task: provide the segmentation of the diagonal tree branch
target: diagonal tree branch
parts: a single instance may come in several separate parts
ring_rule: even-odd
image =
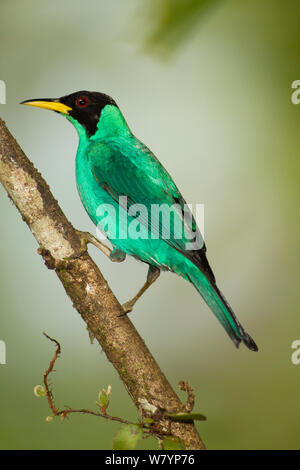
[[[66,218],[43,178],[26,156],[6,127],[4,122],[0,118],[0,180],[12,200],[40,246],[39,252],[43,257],[48,268],[55,270],[73,304],[117,371],[127,391],[141,414],[146,415],[140,400],[146,400],[160,410],[166,410],[169,414],[184,411],[184,406],[181,402],[128,317],[119,317],[123,310],[100,271],[87,252],[82,252],[81,239],[77,232]],[[158,433],[170,429],[171,434],[182,439],[187,449],[205,449],[204,445],[192,423],[182,423],[171,421],[163,416],[157,425]]]

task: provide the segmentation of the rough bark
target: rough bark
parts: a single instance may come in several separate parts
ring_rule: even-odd
[[[170,413],[183,411],[184,407],[162,372],[142,339],[128,317],[118,317],[123,310],[100,271],[87,252],[83,252],[79,235],[62,211],[43,178],[26,156],[3,122],[0,118],[0,180],[12,200],[40,246],[40,251],[48,267],[55,270],[73,304],[85,322],[119,375],[126,389],[140,413],[144,413],[139,400],[144,398],[151,404]],[[157,424],[158,433],[170,430],[172,435],[180,437],[184,442],[187,449],[205,449],[204,445],[193,424],[173,422],[164,417]]]

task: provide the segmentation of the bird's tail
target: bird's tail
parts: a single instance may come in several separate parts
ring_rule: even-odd
[[[217,318],[223,326],[227,333],[234,343],[237,348],[241,341],[251,350],[256,351],[258,350],[257,346],[251,337],[242,327],[225,298],[218,288],[215,282],[210,282],[203,273],[194,266],[188,275],[189,279],[196,288]]]

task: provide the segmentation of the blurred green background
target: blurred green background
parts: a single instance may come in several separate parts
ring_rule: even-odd
[[[209,449],[300,449],[300,367],[291,363],[291,342],[300,337],[299,295],[297,285],[299,256],[298,243],[299,128],[300,108],[291,103],[291,83],[300,77],[299,45],[300,39],[300,5],[298,0],[160,1],[38,0],[2,0],[0,4],[0,78],[7,84],[7,105],[0,105],[0,114],[24,150],[44,176],[68,217],[77,228],[94,232],[94,227],[83,209],[75,188],[74,163],[78,136],[70,124],[54,113],[19,106],[18,102],[27,98],[54,97],[82,89],[106,92],[115,98],[135,134],[153,150],[172,175],[188,203],[205,203],[205,235],[209,259],[221,288],[241,321],[260,347],[259,353],[252,353],[242,346],[238,352],[193,287],[178,277],[166,273],[139,302],[130,317],[175,389],[180,379],[188,380],[197,393],[196,409],[208,417],[207,421],[196,426]],[[93,408],[99,388],[112,384],[111,413],[134,420],[137,414],[116,373],[96,344],[91,345],[84,324],[66,296],[55,274],[46,269],[36,251],[37,243],[0,187],[1,230],[0,258],[1,298],[0,338],[7,344],[7,364],[0,366],[0,449],[109,449],[119,425],[90,416],[75,415],[64,421],[44,422],[50,411],[45,400],[34,397],[32,388],[39,383],[53,353],[53,345],[42,336],[42,330],[61,341],[62,353],[52,379],[57,405]],[[120,300],[124,301],[133,295],[144,280],[147,266],[130,259],[120,265],[112,264],[92,246],[90,251]],[[156,448],[155,440],[143,440],[140,448]]]

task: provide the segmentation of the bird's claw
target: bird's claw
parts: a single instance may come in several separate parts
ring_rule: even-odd
[[[126,302],[122,305],[122,307],[124,311],[124,312],[119,315],[119,317],[125,316],[130,312],[133,310],[133,306],[134,304],[130,301]]]

